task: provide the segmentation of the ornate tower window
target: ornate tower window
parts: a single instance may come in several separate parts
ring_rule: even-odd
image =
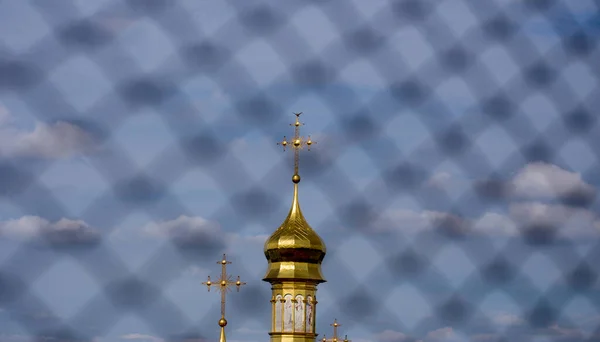
[[[275,297],[275,305],[274,318],[275,316],[274,323],[274,327],[273,331],[280,332],[281,332],[282,328],[283,305],[283,298],[280,294]]]
[[[309,333],[313,333],[314,319],[313,315],[314,309],[314,305],[312,296],[308,295],[306,301],[306,321],[305,332]]]
[[[296,299],[295,304],[294,312],[295,318],[295,324],[294,331],[297,332],[305,332],[304,323],[304,317],[305,319],[304,310],[305,312],[304,307],[305,306],[304,299],[302,295],[298,295],[294,298]]]
[[[286,332],[292,332],[293,330],[293,310],[292,295],[287,293],[284,297],[285,300],[284,305],[284,312],[283,319],[284,317],[283,331]]]

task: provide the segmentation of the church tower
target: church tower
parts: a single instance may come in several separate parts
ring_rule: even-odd
[[[298,172],[299,150],[305,148],[309,149],[313,143],[308,135],[307,139],[299,135],[299,129],[302,124],[299,120],[301,113],[295,113],[296,117],[295,123],[291,124],[295,129],[295,134],[293,140],[288,142],[285,137],[278,145],[283,146],[284,150],[289,146],[293,149],[295,158],[294,173],[292,180],[294,188],[291,208],[286,218],[280,226],[265,242],[264,251],[268,264],[268,269],[263,280],[270,283],[272,291],[271,305],[272,317],[269,335],[271,342],[315,342],[317,335],[315,331],[316,309],[317,302],[316,297],[317,285],[326,281],[321,272],[321,264],[327,251],[324,242],[306,221],[301,211],[298,196],[298,187],[300,180],[300,176]]]

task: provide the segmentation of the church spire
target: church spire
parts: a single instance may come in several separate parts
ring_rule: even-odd
[[[294,129],[294,136],[291,142],[285,138],[277,144],[283,146],[284,150],[290,145],[294,152],[294,174],[292,178],[294,189],[291,207],[286,218],[279,228],[267,239],[264,250],[266,258],[269,262],[269,269],[263,280],[276,279],[298,279],[311,280],[319,283],[325,281],[321,273],[320,265],[326,252],[326,248],[323,241],[307,222],[300,208],[298,189],[298,185],[300,181],[299,168],[299,151],[305,148],[309,150],[314,143],[310,137],[306,138],[300,136],[300,126],[304,125],[299,120],[301,113],[293,113],[296,117],[295,123],[290,124]],[[289,265],[295,266],[290,269]]]
[[[227,325],[227,321],[225,318],[225,313],[226,293],[229,291],[230,287],[235,285],[238,292],[241,286],[246,284],[245,282],[241,282],[238,275],[237,280],[233,281],[231,276],[227,274],[227,265],[232,263],[228,261],[224,253],[222,260],[216,262],[222,265],[221,271],[220,280],[216,283],[212,283],[210,276],[208,276],[208,281],[201,283],[207,286],[209,292],[212,285],[213,286],[219,286],[217,288],[221,295],[221,317],[218,323],[220,327],[220,337],[219,342],[226,342],[225,331],[225,326]]]
[[[316,307],[317,302],[316,297],[317,285],[326,281],[321,273],[321,263],[326,253],[325,243],[310,226],[304,217],[300,208],[298,196],[298,184],[300,180],[299,169],[299,151],[305,148],[309,150],[314,143],[309,136],[305,138],[301,136],[299,131],[302,124],[299,120],[301,113],[294,113],[296,117],[295,123],[291,124],[294,128],[294,138],[289,142],[286,137],[279,143],[285,149],[290,146],[294,152],[294,173],[292,179],[294,186],[293,198],[290,210],[285,220],[275,232],[265,242],[264,252],[268,263],[268,269],[263,280],[271,283],[272,294],[271,303],[272,309],[271,338],[271,342],[314,342],[317,336],[315,329]]]

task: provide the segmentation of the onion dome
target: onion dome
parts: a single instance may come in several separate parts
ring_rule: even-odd
[[[294,184],[294,194],[291,208],[287,217],[277,230],[266,240],[264,247],[264,252],[269,264],[269,268],[265,277],[263,280],[280,279],[296,279],[313,280],[317,282],[324,282],[325,280],[322,275],[320,265],[326,253],[326,248],[325,244],[319,235],[313,230],[305,219],[300,208],[298,197],[298,183]]]

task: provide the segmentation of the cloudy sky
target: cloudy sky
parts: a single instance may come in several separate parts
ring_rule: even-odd
[[[548,1],[402,0],[272,2],[253,0],[95,0],[0,0],[0,341],[212,341],[218,338],[219,296],[201,285],[208,275],[218,276],[220,255],[227,252],[232,276],[240,275],[248,284],[228,299],[229,341],[250,342],[268,339],[270,286],[261,281],[267,266],[262,250],[265,238],[284,220],[291,200],[292,153],[281,151],[275,142],[292,132],[293,112],[302,111],[303,131],[319,143],[302,155],[300,196],[304,214],[328,245],[322,271],[329,282],[319,285],[318,334],[331,336],[334,317],[342,323],[341,331],[356,342],[525,341],[600,341],[600,284],[597,279],[600,229],[599,175],[600,127],[592,110],[598,107],[600,8],[593,0]]]

